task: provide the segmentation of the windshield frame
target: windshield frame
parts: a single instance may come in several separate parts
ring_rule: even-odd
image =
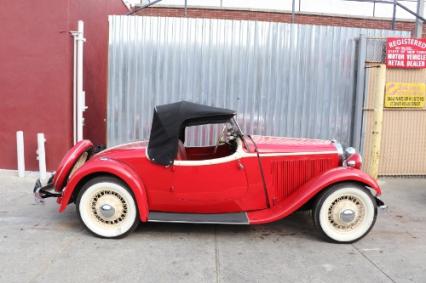
[[[245,137],[245,134],[243,132],[236,119],[236,116],[235,116],[230,119],[230,122],[238,136],[242,141],[246,150],[249,150],[249,147],[244,137]]]

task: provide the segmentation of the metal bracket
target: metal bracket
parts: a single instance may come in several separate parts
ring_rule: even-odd
[[[63,195],[60,193],[53,192],[54,188],[52,180],[53,180],[53,174],[46,185],[44,187],[41,183],[40,179],[37,180],[34,187],[33,191],[35,198],[36,202],[41,203],[43,203],[45,198],[56,197],[60,197]]]
[[[73,36],[75,40],[80,41],[86,42],[86,38],[80,36],[82,36],[82,33],[78,31],[69,31],[69,33]]]

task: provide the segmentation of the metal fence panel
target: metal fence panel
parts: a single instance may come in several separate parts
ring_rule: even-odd
[[[366,61],[369,62],[385,62],[386,48],[386,38],[382,38],[378,37],[380,38],[368,38],[367,41],[367,48]]]
[[[267,135],[320,138],[334,138],[346,144],[350,144],[355,90],[356,70],[356,42],[361,33],[369,37],[396,36],[406,34],[392,31],[279,23],[270,22],[213,19],[131,16],[110,16],[109,21],[109,68],[107,140],[109,146],[130,141],[149,138],[153,109],[155,105],[185,100],[237,110],[240,124],[246,133]],[[191,143],[196,145],[202,142],[200,136],[207,134],[207,139],[212,138],[212,131],[199,131],[198,137],[193,137]]]

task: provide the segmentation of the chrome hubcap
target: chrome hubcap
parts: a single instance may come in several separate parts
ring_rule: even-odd
[[[110,218],[115,214],[115,210],[112,206],[108,204],[105,204],[100,207],[100,209],[101,215],[106,218]]]
[[[353,210],[349,209],[344,209],[340,214],[340,218],[343,222],[348,223],[354,220],[355,218],[355,212]]]

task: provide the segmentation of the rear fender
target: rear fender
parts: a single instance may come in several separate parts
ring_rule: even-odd
[[[334,184],[345,182],[355,182],[365,186],[371,190],[376,197],[381,195],[381,190],[376,181],[367,174],[357,169],[349,167],[336,167],[325,172],[321,175],[314,178],[300,187],[297,191],[281,202],[272,208],[259,211],[249,212],[248,214],[249,220],[251,224],[259,224],[272,222],[283,218],[294,212],[316,196],[318,193]]]
[[[67,151],[67,152],[60,163],[53,178],[53,184],[55,191],[60,192],[65,184],[70,173],[73,167],[81,155],[85,152],[90,150],[93,146],[92,142],[88,140],[82,140],[74,145],[71,149]]]
[[[64,189],[60,202],[60,206],[59,210],[60,212],[64,211],[70,201],[75,190],[92,175],[107,174],[115,176],[120,179],[125,183],[126,183],[133,193],[137,204],[141,221],[147,221],[148,213],[148,205],[146,191],[142,181],[138,175],[126,164],[109,158],[102,157],[97,159],[91,159],[75,172]]]

